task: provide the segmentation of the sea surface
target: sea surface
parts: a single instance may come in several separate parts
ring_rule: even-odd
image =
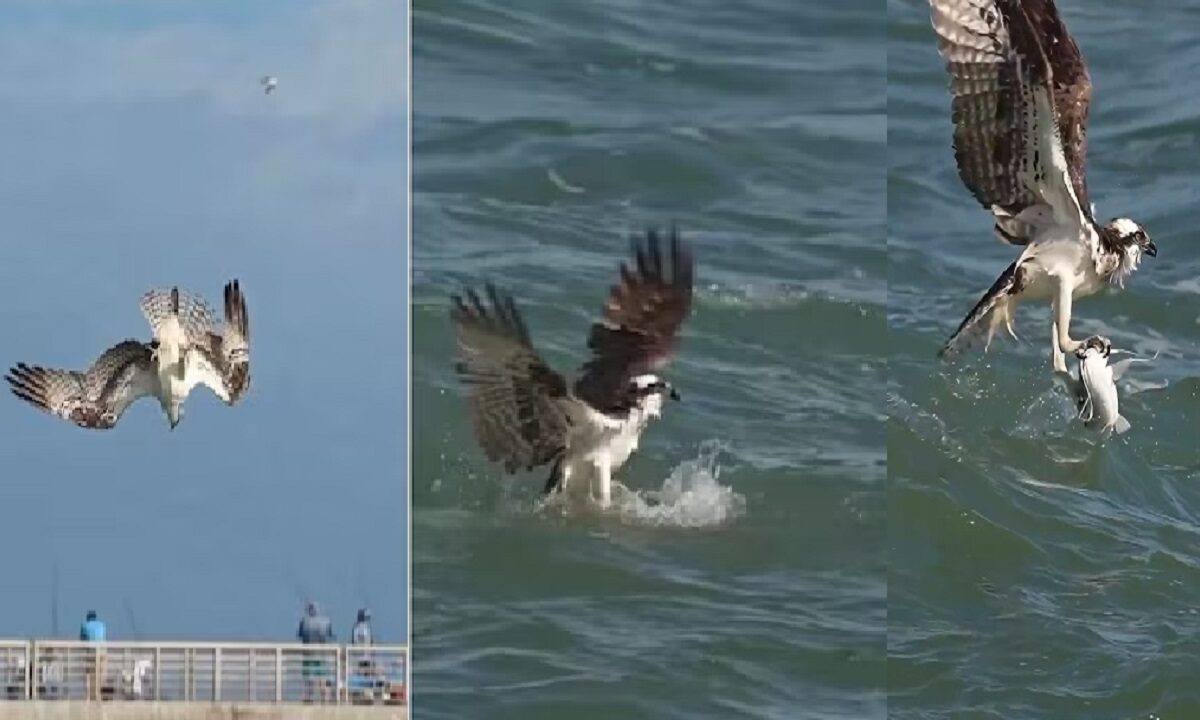
[[[885,583],[886,267],[884,250],[885,16],[877,2],[663,2],[419,2],[414,3],[413,297],[414,709],[428,718],[884,718]],[[597,317],[633,233],[674,222],[696,250],[698,273],[695,308],[668,376],[683,396],[644,435],[642,447],[617,476],[626,488],[608,514],[541,506],[546,470],[510,477],[486,462],[472,437],[454,370],[449,295],[489,280],[514,291],[537,346],[552,365],[570,376],[585,358],[587,325]]]
[[[888,0],[888,307],[890,380],[888,442],[889,716],[908,719],[1200,718],[1200,588],[1200,471],[1196,442],[1200,407],[1200,257],[1196,240],[1196,170],[1200,145],[1200,2],[1105,3],[1059,0],[1061,13],[1089,63],[1094,90],[1089,139],[1089,190],[1099,218],[1127,215],[1141,222],[1159,247],[1158,258],[1147,258],[1125,288],[1075,302],[1072,332],[1077,338],[1101,332],[1120,347],[1157,360],[1137,366],[1121,385],[1121,411],[1134,426],[1128,434],[1105,442],[1081,426],[1051,378],[1048,305],[1031,304],[1020,313],[1016,329],[1024,343],[997,337],[989,353],[943,364],[934,355],[976,300],[1016,254],[992,238],[989,218],[958,181],[953,162],[947,83],[924,1]]]

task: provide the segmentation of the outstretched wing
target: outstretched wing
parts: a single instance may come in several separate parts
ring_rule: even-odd
[[[139,305],[144,316],[151,326],[154,335],[157,339],[167,321],[174,317],[178,317],[179,323],[189,345],[205,344],[207,336],[215,327],[216,323],[212,308],[201,298],[174,287],[169,289],[154,289],[144,294],[140,300]]]
[[[693,290],[694,259],[689,249],[680,239],[677,231],[673,228],[668,236],[665,257],[659,232],[648,230],[643,243],[635,238],[632,244],[633,269],[622,262],[620,283],[612,287],[602,319],[592,325],[588,345],[594,355],[584,366],[574,388],[575,395],[601,412],[618,414],[628,410],[625,391],[633,377],[656,370],[665,364],[677,344],[678,331],[690,312]]]
[[[141,342],[126,340],[105,351],[85,373],[20,364],[10,369],[5,379],[16,396],[40,409],[85,428],[108,429],[114,427],[126,409],[138,398],[155,394],[157,384],[150,349]]]
[[[981,204],[995,213],[998,234],[1013,243],[1027,244],[1032,230],[1029,215],[1017,217],[1021,212],[1045,203],[1063,213],[1074,212],[1073,205],[1089,220],[1091,216],[1085,177],[1087,124],[1091,85],[1083,57],[1058,15],[1053,0],[930,0],[932,22],[951,80],[955,155],[961,179]]]
[[[189,353],[185,384],[189,390],[197,384],[203,384],[209,387],[225,402],[230,405],[237,403],[248,390],[250,375],[249,340],[249,320],[245,299],[240,288],[239,282],[235,279],[224,287],[224,302],[225,324],[220,333],[210,326],[192,347]]]
[[[563,377],[545,364],[535,351],[513,299],[489,284],[486,289],[489,303],[485,303],[473,290],[467,290],[465,299],[455,295],[451,315],[457,330],[458,355],[457,372],[467,388],[470,417],[477,438],[489,460],[502,462],[507,472],[536,467],[552,460],[564,450],[569,430],[567,385]]]

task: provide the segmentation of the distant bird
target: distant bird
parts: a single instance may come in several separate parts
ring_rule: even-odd
[[[181,292],[178,288],[150,291],[141,298],[140,308],[153,329],[154,339],[148,343],[127,339],[107,350],[84,372],[53,369],[19,363],[4,377],[17,397],[44,411],[87,429],[109,429],[115,426],[126,409],[139,398],[149,396],[157,398],[173,430],[183,416],[183,404],[191,390],[200,383],[207,386],[228,405],[236,404],[244,395],[249,386],[249,324],[246,302],[236,279],[224,287],[225,325],[219,328],[209,307],[202,299]]]
[[[1123,286],[1144,255],[1155,256],[1158,251],[1144,228],[1128,218],[1116,218],[1101,226],[1095,221],[1085,176],[1087,123],[1091,92],[1089,73],[1078,47],[1060,19],[1053,0],[930,0],[932,25],[938,37],[939,50],[950,72],[955,154],[960,177],[981,204],[993,212],[997,237],[1024,249],[971,310],[941,352],[943,356],[957,351],[982,334],[986,347],[1001,324],[1013,335],[1015,305],[1022,299],[1050,300],[1052,307],[1052,360],[1055,371],[1066,372],[1065,353],[1073,353],[1085,344],[1069,334],[1073,298],[1094,294],[1107,285]]]
[[[277,78],[267,74],[260,79],[260,83],[264,88],[264,93],[269,94],[276,89],[278,82]]]
[[[476,436],[489,460],[502,462],[507,473],[553,464],[544,491],[585,491],[605,508],[611,504],[611,476],[630,458],[650,420],[660,416],[665,396],[680,399],[674,387],[656,373],[667,363],[677,343],[678,330],[691,311],[694,263],[691,253],[673,229],[664,252],[658,232],[648,231],[644,243],[635,239],[632,251],[635,266],[620,265],[621,282],[612,288],[601,320],[592,325],[588,342],[593,354],[572,386],[538,356],[514,300],[491,285],[486,285],[487,303],[473,289],[453,298],[452,318],[457,328],[458,372],[468,391],[468,407]]]

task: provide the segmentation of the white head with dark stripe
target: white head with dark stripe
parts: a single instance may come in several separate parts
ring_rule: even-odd
[[[1154,258],[1157,254],[1157,248],[1147,233],[1139,224],[1128,218],[1120,217],[1111,220],[1101,228],[1104,242],[1109,247],[1121,253],[1120,263],[1111,278],[1112,282],[1122,285],[1127,277],[1136,270],[1144,254]]]
[[[635,406],[647,417],[656,418],[661,416],[664,397],[669,397],[677,402],[681,397],[672,385],[655,374],[642,374],[632,378],[630,382],[630,393],[633,397]]]

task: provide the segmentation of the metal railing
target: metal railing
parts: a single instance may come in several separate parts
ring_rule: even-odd
[[[51,640],[0,640],[0,700],[48,700],[230,702],[348,704],[407,704],[408,655],[406,646],[351,646],[249,643],[121,642],[99,643]]]

